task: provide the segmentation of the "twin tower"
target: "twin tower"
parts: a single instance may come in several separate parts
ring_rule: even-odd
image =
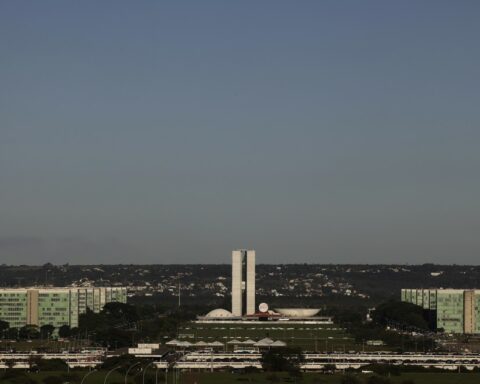
[[[235,316],[241,316],[255,313],[255,250],[249,250],[241,249],[232,251],[232,314]],[[246,306],[244,310],[244,303],[246,303]]]

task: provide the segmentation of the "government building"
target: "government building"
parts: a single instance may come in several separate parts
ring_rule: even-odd
[[[417,305],[430,312],[435,323],[435,329],[443,329],[446,333],[471,334],[480,334],[480,290],[469,289],[401,289],[401,301],[408,302]]]
[[[67,287],[63,288],[0,288],[0,320],[8,322],[11,328],[18,328],[28,325],[35,325],[39,327],[49,324],[57,328],[67,324],[70,328],[78,327],[79,315],[85,313],[89,309],[97,313],[103,309],[104,305],[110,302],[127,303],[127,291],[125,287]]]

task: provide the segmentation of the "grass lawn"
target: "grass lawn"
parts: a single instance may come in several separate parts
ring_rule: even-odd
[[[265,373],[247,375],[222,373],[184,373],[180,379],[180,383],[187,384],[226,384],[257,383],[259,384],[276,382],[271,380],[271,374]],[[393,384],[400,384],[408,379],[412,379],[415,384],[476,384],[480,383],[480,374],[476,373],[405,373],[399,376],[392,376],[390,379]],[[332,375],[327,375],[312,373],[304,374],[302,378],[297,380],[285,374],[275,374],[279,379],[278,383],[288,383],[317,384],[340,384],[342,375],[338,374]],[[360,374],[355,374],[363,384],[370,375]]]
[[[197,343],[199,341],[211,342],[216,340],[225,343],[234,339],[245,340],[249,338],[257,340],[267,337],[284,341],[291,347],[300,347],[305,350],[330,351],[339,351],[360,350],[364,348],[369,351],[369,347],[356,344],[352,336],[345,332],[345,330],[337,325],[328,325],[298,324],[294,325],[280,322],[268,322],[263,323],[241,324],[200,324],[190,323],[179,329],[178,339]]]
[[[232,374],[224,372],[219,372],[209,373],[205,372],[199,373],[185,373],[180,374],[178,384],[221,384],[276,383],[329,384],[340,384],[342,375],[338,374],[330,375],[326,375],[314,373],[309,373],[305,374],[300,378],[295,379],[284,373],[271,374],[267,373],[241,374]],[[390,379],[392,384],[400,384],[408,379],[412,379],[415,384],[476,384],[480,383],[480,373],[404,373],[399,376],[392,376]],[[45,377],[50,376],[58,376],[63,377],[64,382],[68,382],[71,384],[79,384],[81,380],[86,372],[73,372],[73,376],[69,377],[64,376],[67,372],[46,372],[27,374],[28,378],[33,379],[37,384],[42,384]],[[103,384],[106,372],[103,371],[99,372],[95,372],[88,376],[83,384]],[[114,371],[109,377],[107,381],[108,384],[120,384],[124,383],[124,376]],[[0,375],[0,383],[4,384],[17,383],[22,383],[22,381],[13,381],[2,379]],[[369,375],[360,374],[356,374],[363,384]],[[159,383],[164,383],[164,374],[159,371]],[[174,384],[173,377],[169,374],[168,383]],[[134,383],[133,375],[129,375],[129,383]],[[272,381],[274,375],[280,381]],[[137,373],[137,378],[142,376]]]

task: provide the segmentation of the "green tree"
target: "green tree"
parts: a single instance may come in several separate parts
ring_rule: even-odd
[[[0,333],[4,334],[2,333],[4,332],[10,328],[9,323],[9,322],[1,320],[0,321]]]
[[[40,335],[40,333],[37,326],[35,325],[26,325],[19,329],[19,337],[22,339],[37,339]]]
[[[59,331],[58,332],[60,337],[65,338],[71,337],[72,331],[69,325],[61,325],[63,326],[59,327]]]
[[[137,312],[136,307],[128,304],[120,303],[107,303],[99,314],[88,309],[86,313],[82,314],[79,318],[79,334],[88,334],[96,342],[100,343],[105,346],[112,347],[125,347],[130,345],[134,335],[137,331],[137,324],[140,319]]]
[[[139,316],[136,309],[133,305],[115,302],[111,302],[106,304],[101,312],[101,314],[106,320],[108,324],[113,325],[118,325],[129,326],[139,320]]]
[[[49,339],[53,333],[55,329],[55,328],[53,325],[49,324],[45,324],[40,327],[40,334],[41,338],[45,339]]]
[[[11,328],[8,328],[8,329],[4,331],[4,334],[5,338],[10,339],[17,339],[19,336],[19,329],[15,327]]]
[[[300,364],[305,360],[301,351],[302,350],[290,348],[285,347],[283,348],[274,348],[270,349],[262,354],[262,366],[265,371],[274,372],[279,372],[284,371],[292,373],[299,371]]]
[[[420,329],[429,330],[429,325],[424,316],[423,308],[410,303],[392,300],[391,300],[378,306],[372,315],[374,321],[379,324],[385,325],[391,322],[395,322],[403,325],[415,327]]]
[[[66,362],[60,359],[39,359],[36,363],[37,367],[40,371],[67,371],[68,367]]]

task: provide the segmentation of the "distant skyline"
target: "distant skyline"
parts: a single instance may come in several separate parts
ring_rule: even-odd
[[[0,264],[168,263],[229,263],[232,248],[256,248],[258,263],[437,263],[478,264],[480,259],[480,47],[479,1],[240,1],[136,1],[73,2],[49,1],[4,1],[0,3]]]

